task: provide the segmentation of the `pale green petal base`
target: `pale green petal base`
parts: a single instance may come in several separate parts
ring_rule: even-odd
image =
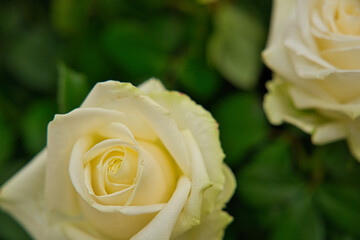
[[[207,216],[202,222],[201,224],[193,228],[188,232],[184,234],[180,237],[176,238],[176,240],[219,240],[223,239],[224,231],[226,227],[233,219],[230,215],[223,211],[215,211]]]
[[[288,85],[292,83],[284,82],[280,78],[276,78],[266,84],[269,92],[265,95],[264,104],[264,110],[270,122],[275,125],[279,125],[285,122],[294,125],[312,136],[312,142],[317,145],[320,145],[344,139],[348,141],[350,150],[356,159],[360,161],[360,128],[357,127],[359,120],[357,119],[352,119],[345,115],[342,115],[335,112],[334,113],[320,109],[302,109],[294,105],[290,95]]]

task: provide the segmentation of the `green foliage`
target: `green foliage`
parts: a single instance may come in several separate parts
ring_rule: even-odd
[[[359,203],[360,199],[360,192],[358,186],[348,186],[340,184],[335,185],[333,184],[325,184],[320,190],[318,195],[318,199],[321,205],[321,208],[326,216],[337,226],[345,231],[353,234],[360,237],[360,207]]]
[[[313,204],[312,200],[307,196],[300,196],[296,201],[285,210],[271,237],[271,240],[286,240],[290,239],[295,240],[325,240],[325,234],[324,225],[316,209]]]
[[[25,149],[32,156],[33,156],[46,146],[46,136],[47,126],[49,122],[53,117],[55,113],[55,105],[49,101],[43,100],[38,100],[30,105],[26,112],[25,112],[24,116],[22,120],[22,137]]]
[[[182,64],[179,64],[178,77],[180,82],[189,93],[194,95],[203,100],[209,99],[217,91],[220,84],[220,80],[215,71],[206,64],[203,59],[195,58],[186,58]]]
[[[268,129],[264,115],[262,111],[260,102],[256,95],[251,93],[236,93],[223,98],[215,105],[213,111],[215,119],[219,122],[220,128],[220,136],[224,151],[227,156],[226,161],[231,165],[236,165],[240,158],[244,156],[249,150],[266,138]]]
[[[86,96],[89,90],[88,82],[84,75],[74,71],[70,69],[63,64],[59,64],[58,69],[59,74],[58,97],[59,111],[62,113],[66,113],[79,106]]]
[[[51,0],[51,16],[53,25],[55,30],[62,35],[73,35],[82,31],[85,26],[86,26],[88,18],[89,10],[94,0],[79,0],[75,1],[69,0]]]
[[[270,207],[275,205],[273,204],[284,204],[284,203],[292,200],[297,197],[304,186],[299,176],[293,174],[291,162],[291,157],[288,145],[283,141],[277,141],[264,149],[254,157],[252,161],[238,174],[238,179],[239,189],[242,198],[244,198],[252,204],[261,207]]]
[[[352,174],[359,171],[360,167],[345,149],[342,143],[338,143],[314,149],[310,156],[306,153],[294,155],[295,145],[290,145],[282,140],[278,140],[269,145],[256,154],[246,167],[241,169],[238,175],[239,197],[259,211],[258,218],[268,229],[272,240],[293,239],[312,239],[321,240],[330,235],[337,239],[347,236],[337,234],[342,231],[348,233],[348,237],[359,237],[360,218],[360,209],[358,204],[360,200],[359,183],[360,175]],[[338,169],[337,174],[332,173],[341,160],[343,167]],[[337,230],[332,233],[326,230],[326,226]],[[349,165],[349,161],[356,166]],[[346,164],[351,167],[345,168]]]
[[[55,84],[56,55],[57,49],[55,41],[45,27],[41,26],[34,26],[33,28],[26,30],[19,36],[13,42],[9,43],[10,47],[6,56],[9,69],[19,82],[32,89],[43,91],[51,90],[54,88]]]
[[[162,75],[165,70],[168,59],[166,52],[168,49],[155,39],[153,34],[149,31],[146,31],[147,28],[141,24],[136,22],[118,22],[110,25],[104,32],[104,44],[106,49],[120,69],[121,69],[134,78],[139,77],[150,78],[148,77]]]
[[[7,126],[7,124],[4,119],[4,118],[1,114],[0,117],[0,167],[2,167],[5,161],[9,161],[15,149],[15,135],[13,130]]]
[[[9,216],[3,212],[0,211],[0,238],[6,240],[31,240],[31,239],[27,233]]]
[[[248,89],[254,88],[260,75],[262,63],[261,62],[260,53],[264,46],[265,36],[265,30],[261,24],[256,18],[240,8],[232,5],[222,5],[217,11],[215,17],[215,31],[209,42],[208,50],[209,56],[215,67],[232,83],[236,86],[241,88]]]

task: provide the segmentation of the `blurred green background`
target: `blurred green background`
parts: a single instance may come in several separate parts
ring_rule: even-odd
[[[91,88],[96,82],[111,79],[130,82],[136,85],[151,77],[160,78],[168,88],[182,91],[209,110],[219,122],[223,148],[227,156],[225,160],[235,173],[238,181],[238,188],[227,209],[235,219],[226,231],[225,239],[260,240],[266,239],[277,240],[347,240],[360,239],[360,168],[358,163],[352,158],[343,142],[317,147],[311,146],[309,136],[290,126],[273,127],[268,124],[261,106],[265,90],[264,83],[271,78],[271,72],[261,64],[260,54],[265,45],[271,9],[271,0],[240,0],[236,1],[186,0],[177,1],[167,0],[54,0],[50,1],[0,0],[0,183],[4,182],[46,145],[46,126],[55,113],[65,113],[78,106]],[[8,215],[0,212],[0,239],[11,240],[25,240],[30,238]]]

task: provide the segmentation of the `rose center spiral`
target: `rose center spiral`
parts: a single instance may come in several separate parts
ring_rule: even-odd
[[[342,1],[338,1],[338,4],[337,9],[335,14],[335,18],[336,24],[338,28],[343,34],[350,35],[359,35],[360,33],[360,1],[358,0],[340,0]]]

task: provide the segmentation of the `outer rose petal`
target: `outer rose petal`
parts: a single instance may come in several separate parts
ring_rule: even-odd
[[[181,177],[178,182],[177,187],[172,197],[164,208],[156,215],[152,221],[133,237],[132,236],[131,240],[165,240],[169,239],[178,218],[187,200],[189,193],[191,189],[191,183],[189,179],[185,177]]]
[[[223,189],[222,193],[218,196],[216,209],[222,209],[229,200],[230,200],[234,193],[236,186],[236,180],[234,175],[229,167],[225,164],[223,164],[223,170],[225,177],[224,189]]]
[[[288,59],[287,53],[283,45],[283,40],[290,22],[295,16],[295,12],[294,8],[296,5],[297,0],[275,0],[273,5],[273,9],[271,23],[271,29],[266,49],[263,51],[262,55],[265,63],[272,69],[277,72],[281,72],[282,76],[290,79],[297,78],[294,72],[293,67]]]
[[[174,232],[173,236],[176,240],[185,239],[183,240],[191,239],[195,240],[199,239],[210,240],[215,240],[222,239],[226,226],[231,223],[233,218],[225,212],[220,210],[225,207],[225,204],[229,201],[233,194],[236,186],[236,181],[234,176],[232,172],[229,167],[225,164],[223,164],[223,170],[225,177],[224,189],[223,190],[216,200],[217,204],[213,211],[209,213],[206,210],[203,214],[200,223],[178,237],[176,237],[176,232]],[[175,227],[175,231],[177,230]]]
[[[161,82],[161,81],[155,78],[152,78],[148,80],[139,85],[138,88],[147,94],[163,92],[167,91],[166,89]]]
[[[360,158],[360,133],[359,118],[357,121],[353,123],[348,125],[348,136],[347,140],[350,148],[351,153],[359,160]]]
[[[228,202],[233,194],[235,189],[236,183],[235,177],[230,169],[227,165],[223,164],[223,171],[226,179],[223,192],[219,195],[217,201],[217,205],[213,211],[209,213],[203,214],[200,224],[192,228],[179,237],[175,237],[176,240],[219,240],[223,238],[224,230],[228,224],[232,222],[233,218],[225,212],[220,210],[224,207],[226,202]]]
[[[231,222],[233,218],[225,212],[223,211],[218,210],[213,212],[206,216],[206,217],[202,222],[201,224],[191,229],[190,231],[178,238],[175,239],[177,240],[220,240],[223,238],[224,232],[225,227]]]
[[[176,121],[181,130],[185,130],[188,129],[193,135],[205,160],[205,165],[211,181],[214,184],[213,189],[217,189],[218,195],[221,191],[225,180],[221,168],[224,157],[224,154],[221,147],[219,139],[219,133],[218,126],[211,114],[195,103],[186,95],[173,91],[165,91],[167,92],[149,93],[149,96],[165,108],[168,109],[171,115]]]
[[[279,78],[267,83],[267,85],[269,92],[265,95],[264,104],[264,110],[269,120],[272,124],[279,125],[284,122],[291,123],[307,133],[312,134],[312,141],[316,144],[323,144],[342,139],[346,137],[347,131],[346,127],[347,122],[345,121],[330,119],[318,113],[313,110],[301,109],[294,107],[286,83],[283,83]]]
[[[146,90],[149,96],[165,108],[169,110],[171,115],[176,121],[180,128],[184,130],[189,130],[197,144],[204,160],[204,164],[212,185],[210,188],[206,187],[206,181],[201,183],[204,177],[197,178],[199,172],[195,171],[192,177],[193,185],[196,186],[192,190],[189,200],[185,206],[183,214],[181,215],[173,233],[173,237],[178,236],[192,227],[202,222],[202,218],[205,213],[212,212],[215,206],[218,201],[213,201],[224,191],[232,192],[236,184],[229,184],[230,189],[223,190],[225,180],[222,168],[222,163],[224,156],[220,145],[218,127],[211,114],[195,103],[187,96],[177,92],[161,91],[157,87],[160,83],[153,79],[150,83],[146,83]],[[193,161],[191,169],[200,169],[195,164]],[[139,89],[143,90],[141,85]]]
[[[62,229],[64,233],[67,238],[65,239],[74,240],[101,240],[102,238],[98,236],[95,235],[97,234],[91,234],[91,229],[87,228],[83,228],[81,225],[79,226],[75,224],[65,224]]]
[[[25,167],[12,178],[1,188],[0,197],[0,207],[11,214],[16,220],[20,222],[31,235],[40,240],[47,240],[49,239],[60,240],[65,239],[60,230],[47,216],[48,211],[45,206],[44,195],[45,171],[46,158],[47,152],[43,150]]]

